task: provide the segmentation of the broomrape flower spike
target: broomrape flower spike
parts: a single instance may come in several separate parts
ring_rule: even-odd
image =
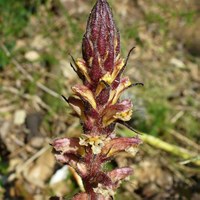
[[[111,200],[121,181],[125,179],[132,173],[132,169],[127,167],[116,169],[108,172],[103,170],[103,165],[120,152],[128,152],[134,155],[138,146],[141,142],[139,137],[117,137],[115,133],[115,126],[117,122],[123,124],[131,119],[133,106],[130,99],[119,100],[123,91],[134,85],[130,81],[128,77],[122,77],[122,73],[127,64],[129,53],[126,60],[122,59],[120,55],[120,35],[113,19],[112,13],[107,0],[97,0],[88,19],[86,31],[83,37],[82,44],[82,59],[75,60],[72,56],[72,67],[82,81],[82,85],[76,85],[71,88],[75,95],[68,98],[63,97],[75,112],[76,116],[79,117],[83,128],[83,134],[78,138],[67,138],[55,139],[52,144],[55,155],[58,162],[71,166],[78,174],[82,179],[85,191],[74,196],[72,200]]]

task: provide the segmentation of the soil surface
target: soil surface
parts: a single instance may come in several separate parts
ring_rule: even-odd
[[[80,190],[74,171],[66,166],[61,166],[55,161],[50,144],[54,138],[79,136],[82,132],[79,120],[72,115],[72,111],[65,101],[61,98],[61,95],[69,96],[72,92],[71,87],[80,81],[70,66],[71,54],[75,58],[81,57],[81,42],[85,29],[87,18],[95,0],[56,0],[28,1],[22,0],[20,4],[14,0],[0,2],[0,32],[1,36],[0,47],[0,199],[7,200],[45,200],[52,196],[63,196],[69,199]],[[135,46],[135,51],[131,54],[125,74],[129,76],[133,82],[143,82],[145,87],[136,87],[126,92],[124,96],[133,99],[134,109],[133,117],[129,125],[137,130],[153,136],[177,147],[182,148],[196,155],[193,160],[184,159],[181,155],[176,156],[146,142],[141,145],[138,152],[134,158],[124,154],[118,155],[106,168],[111,169],[117,166],[133,166],[134,173],[129,180],[124,182],[116,194],[115,199],[132,200],[136,199],[161,200],[168,199],[187,200],[200,200],[200,165],[194,163],[194,159],[199,161],[200,145],[200,38],[199,30],[200,24],[199,0],[183,1],[171,0],[108,0],[112,8],[114,17],[121,34],[121,54],[125,58],[131,48]],[[119,135],[123,135],[124,128],[120,127],[116,130]]]

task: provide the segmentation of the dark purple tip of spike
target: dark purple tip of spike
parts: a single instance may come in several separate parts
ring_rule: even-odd
[[[120,51],[120,38],[118,30],[113,19],[112,12],[110,7],[106,0],[98,0],[92,10],[88,20],[85,34],[83,38],[82,49],[83,58],[87,65],[90,77],[93,77],[93,82],[98,82],[101,77],[107,72],[113,71],[115,65],[115,61]]]

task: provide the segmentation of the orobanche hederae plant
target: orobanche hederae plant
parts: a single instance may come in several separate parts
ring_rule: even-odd
[[[82,80],[82,84],[72,86],[73,96],[65,99],[74,110],[76,114],[80,119],[83,130],[83,134],[78,138],[63,138],[54,140],[52,144],[56,159],[60,163],[71,166],[81,178],[84,186],[85,192],[77,193],[72,200],[112,200],[116,190],[119,186],[120,182],[132,173],[132,169],[128,167],[120,168],[109,171],[105,171],[103,167],[105,163],[109,161],[120,152],[127,151],[125,152],[135,153],[135,150],[141,142],[138,136],[132,137],[117,137],[115,131],[115,127],[117,123],[125,124],[131,119],[133,106],[130,99],[119,99],[123,91],[137,84],[132,84],[128,77],[123,77],[123,72],[126,66],[128,58],[125,61],[120,54],[120,35],[112,16],[111,8],[106,0],[97,0],[97,1],[91,12],[87,23],[87,27],[82,42],[82,58],[75,60],[74,58],[72,66],[78,76]]]

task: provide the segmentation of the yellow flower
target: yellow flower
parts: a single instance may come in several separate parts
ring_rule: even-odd
[[[88,73],[85,61],[82,59],[77,59],[76,64],[77,69],[78,67],[77,71],[78,70],[85,76],[86,80],[90,83],[91,81],[90,77]]]
[[[104,89],[105,85],[105,84],[110,85],[111,85],[116,78],[120,72],[124,65],[124,60],[122,59],[118,58],[116,62],[115,63],[114,70],[112,72],[108,72],[101,78],[95,94],[95,96],[98,96],[103,89]],[[117,56],[119,57],[119,55]]]
[[[131,83],[128,77],[123,78],[120,82],[120,83],[117,88],[113,90],[110,92],[110,96],[108,101],[111,102],[112,105],[116,103],[117,102],[119,98],[121,93],[131,85]]]
[[[113,118],[122,120],[123,121],[129,121],[131,119],[132,113],[133,112],[131,107],[129,110],[123,112],[119,112],[114,115]]]
[[[130,100],[124,100],[121,102],[117,103],[114,105],[109,105],[107,109],[105,110],[105,114],[103,116],[103,126],[105,127],[109,125],[115,121],[118,120],[125,121],[129,121],[131,119],[132,113],[132,104]]]
[[[87,87],[83,85],[77,85],[73,87],[72,88],[72,89],[76,95],[80,97],[80,98],[85,100],[90,103],[91,106],[95,109],[96,109],[96,102],[93,95],[92,91]]]

